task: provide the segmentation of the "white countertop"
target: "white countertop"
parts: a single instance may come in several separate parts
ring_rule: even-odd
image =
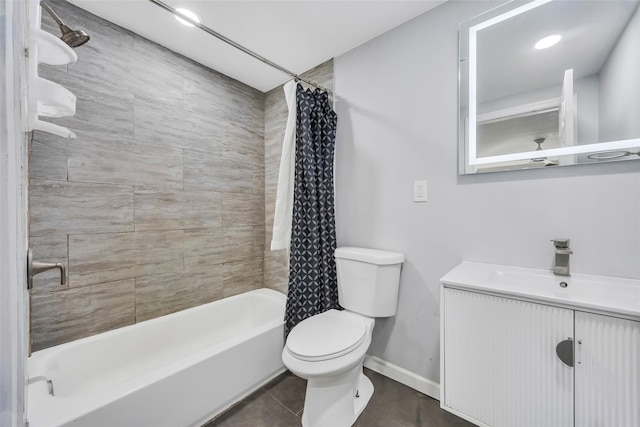
[[[445,286],[479,291],[540,301],[587,311],[603,312],[640,319],[640,280],[575,273],[570,276],[553,275],[553,271],[464,261],[441,278],[441,283]],[[564,288],[559,285],[562,281],[568,285]]]

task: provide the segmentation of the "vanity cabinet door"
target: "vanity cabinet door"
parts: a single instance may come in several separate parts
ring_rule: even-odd
[[[445,288],[443,294],[443,407],[477,424],[495,427],[573,427],[573,368],[563,363],[556,355],[556,344],[573,336],[573,311],[565,309],[449,288]]]
[[[581,312],[576,312],[575,321],[576,355],[575,389],[576,399],[576,408],[575,413],[576,427],[640,427],[640,322]]]

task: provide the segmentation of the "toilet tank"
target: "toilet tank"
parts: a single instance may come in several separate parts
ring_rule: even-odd
[[[373,249],[350,247],[336,248],[335,254],[337,273],[339,302],[344,309],[371,317],[388,317],[396,314],[401,266],[404,261],[404,254]]]

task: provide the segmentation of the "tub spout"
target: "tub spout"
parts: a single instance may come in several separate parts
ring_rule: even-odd
[[[49,379],[44,376],[37,376],[35,377],[29,378],[27,384],[29,385],[36,382],[40,381],[44,381],[47,383],[48,391],[49,395],[54,396],[54,389],[52,380]]]

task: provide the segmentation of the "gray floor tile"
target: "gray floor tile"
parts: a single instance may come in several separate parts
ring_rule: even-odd
[[[365,373],[371,380],[374,385],[374,394],[364,411],[354,425],[358,427],[474,427],[470,423],[441,409],[439,402],[391,379],[365,368]],[[300,417],[304,403],[306,381],[286,372],[243,401],[203,427],[252,427],[273,426],[284,427],[301,425]]]
[[[263,388],[269,393],[269,394],[288,408],[293,412],[297,414],[301,413],[303,408],[306,391],[306,381],[287,371],[285,374],[279,377]]]
[[[418,392],[395,381],[381,375],[368,369],[365,369],[365,374],[372,382],[374,386],[374,393],[364,411],[360,416],[355,425],[359,427],[403,427],[418,426]]]
[[[441,427],[474,427],[474,425],[465,420],[445,411],[440,408],[440,402],[422,394],[418,394],[418,426]]]
[[[288,409],[270,395],[265,390],[260,390],[227,411],[202,427],[272,427],[276,426],[281,427],[300,427],[300,419]]]

